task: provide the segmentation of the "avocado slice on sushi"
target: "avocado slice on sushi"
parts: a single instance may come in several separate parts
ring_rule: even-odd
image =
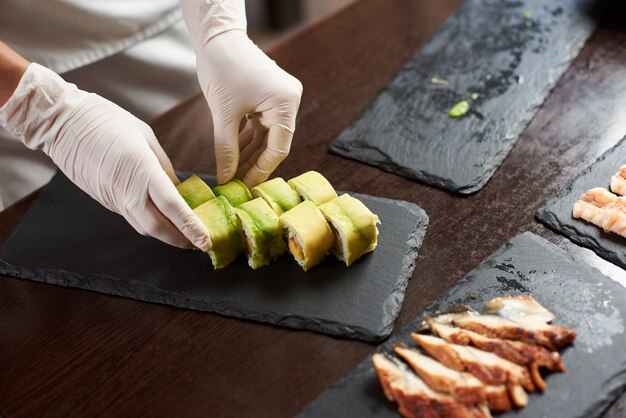
[[[252,196],[246,185],[241,181],[237,179],[234,179],[228,183],[214,187],[213,191],[216,196],[223,196],[229,201],[232,206],[236,207],[245,202],[252,200]]]
[[[300,203],[301,201],[300,195],[293,189],[292,189],[284,179],[278,177],[260,184],[253,188],[251,191],[253,197],[260,197],[264,199],[275,213],[279,216],[291,209]]]
[[[320,263],[333,247],[334,240],[332,231],[320,210],[312,201],[304,201],[280,216],[280,220],[284,228],[287,232],[287,238],[289,250],[301,267],[306,271]]]
[[[320,206],[320,209],[326,219],[330,224],[334,234],[334,247],[333,252],[338,259],[345,262],[346,266],[350,266],[352,263],[363,255],[373,250],[377,246],[378,229],[376,225],[380,223],[378,216],[373,213],[359,200],[347,194],[343,195],[335,199]]]
[[[176,186],[179,193],[192,210],[193,209],[208,201],[216,197],[210,187],[198,176],[194,174],[187,179]]]
[[[286,251],[286,245],[282,237],[283,229],[278,217],[266,201],[261,198],[257,198],[250,201],[240,204],[235,210],[243,232],[245,249],[248,259],[249,266],[255,269],[266,265]]]
[[[229,202],[224,196],[218,196],[213,199],[208,201],[197,207],[193,211],[200,219],[206,227],[212,240],[212,247],[209,253],[215,270],[225,267],[233,261],[240,254],[244,251],[244,246],[242,238],[242,233],[240,229],[235,210]]]
[[[305,200],[311,201],[318,206],[338,197],[333,187],[323,175],[315,171],[309,171],[289,180],[288,184]]]

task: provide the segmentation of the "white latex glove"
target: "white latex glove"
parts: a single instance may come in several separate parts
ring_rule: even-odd
[[[0,110],[0,125],[20,139],[31,149],[41,149],[54,161],[70,180],[108,209],[120,214],[142,235],[151,236],[178,247],[189,247],[190,242],[201,249],[208,250],[211,246],[211,240],[205,227],[176,191],[174,182],[178,182],[170,162],[149,126],[115,104],[97,95],[80,90],[74,85],[66,82],[54,72],[33,62],[27,69],[13,95]]]
[[[235,175],[250,187],[266,180],[288,154],[295,128],[295,121],[302,93],[302,84],[295,78],[283,70],[257,47],[247,36],[244,0],[181,0],[182,9],[196,52],[198,79],[212,114],[217,168],[217,179],[219,183],[229,182]],[[247,114],[249,119],[240,133],[240,123]]]

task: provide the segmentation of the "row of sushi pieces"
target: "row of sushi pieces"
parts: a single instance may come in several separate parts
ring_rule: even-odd
[[[385,395],[389,400],[397,402],[400,414],[405,417],[452,418],[476,418],[491,417],[491,413],[505,412],[526,406],[529,400],[527,392],[545,391],[547,386],[540,373],[540,368],[564,373],[565,368],[558,350],[573,342],[577,333],[572,329],[549,324],[556,317],[530,296],[520,297],[507,296],[489,301],[481,314],[467,307],[458,307],[426,317],[418,332],[410,335],[420,348],[413,348],[404,344],[394,345],[396,357],[388,353],[375,353],[371,359]]]
[[[206,227],[212,239],[213,246],[209,253],[214,269],[220,269],[227,266],[242,253],[246,252],[249,266],[255,269],[266,265],[279,256],[289,250],[301,267],[306,271],[318,264],[331,252],[348,266],[363,255],[375,249],[377,243],[379,218],[359,200],[347,194],[338,196],[331,184],[318,172],[310,171],[287,181],[276,177],[249,190],[244,183],[236,179],[228,183],[211,188],[195,174],[177,186],[178,191]]]
[[[610,180],[610,191],[602,187],[598,187],[588,190],[574,203],[573,210],[573,217],[582,219],[604,229],[605,231],[616,233],[626,238],[626,165],[622,165],[619,169],[617,173],[612,176]]]

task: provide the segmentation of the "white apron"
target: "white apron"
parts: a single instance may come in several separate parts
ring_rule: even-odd
[[[49,67],[80,88],[100,95],[116,103],[145,121],[149,121],[199,91],[195,70],[195,58],[181,14],[178,0],[0,0],[0,39],[27,59]],[[0,210],[45,184],[55,172],[56,167],[42,152],[29,150],[0,127]]]

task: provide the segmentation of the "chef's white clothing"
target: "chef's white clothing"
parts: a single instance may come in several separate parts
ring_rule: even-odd
[[[96,93],[116,103],[143,120],[148,121],[199,91],[196,73],[195,56],[176,0],[0,0],[0,39],[27,59],[44,65],[61,74],[65,80],[76,84],[79,88]],[[56,171],[56,167],[41,151],[32,151],[0,128],[0,210],[45,184]]]

